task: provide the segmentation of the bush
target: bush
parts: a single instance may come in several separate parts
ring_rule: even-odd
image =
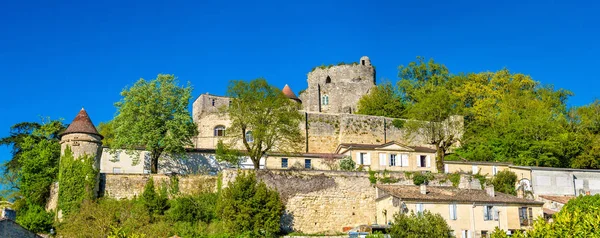
[[[420,173],[414,174],[412,178],[415,185],[428,184],[429,182],[430,181],[434,179],[434,175],[429,172],[425,172],[427,173]]]
[[[410,215],[404,214],[395,214],[393,223],[389,231],[392,237],[453,237],[451,228],[448,225],[443,217],[439,214],[434,214],[426,210],[422,214],[418,214],[411,213]]]
[[[491,182],[493,184],[494,188],[496,191],[508,194],[516,195],[516,191],[515,188],[517,180],[517,175],[513,172],[508,170],[504,170],[499,172],[494,176],[494,177]]]
[[[154,185],[154,181],[152,177],[150,177],[145,185],[144,190],[141,197],[141,201],[148,210],[149,214],[158,215],[162,215],[165,210],[167,209],[168,205],[167,200],[168,202],[166,187],[162,187],[160,190],[160,193],[157,193]]]
[[[382,174],[382,177],[378,179],[381,183],[386,184],[395,183],[399,181],[398,179],[392,178],[389,175],[389,171],[386,169],[385,169]]]
[[[448,179],[453,183],[451,184],[455,187],[458,187],[459,183],[460,183],[461,175],[459,172],[455,172],[447,175]]]
[[[356,164],[352,159],[350,156],[347,156],[340,160],[339,165],[340,169],[344,171],[352,171],[355,169],[356,165]]]
[[[201,221],[207,223],[211,222],[212,220],[216,218],[215,209],[216,204],[217,200],[217,194],[213,193],[204,193],[196,195],[188,195],[177,198],[169,201],[170,205],[170,209],[168,211],[164,212],[171,221],[192,222]]]
[[[18,214],[16,222],[28,230],[37,233],[48,233],[52,229],[53,221],[53,214],[45,211],[44,207],[37,205],[31,205],[23,209],[21,209]]]
[[[377,172],[372,170],[369,168],[368,172],[369,174],[369,180],[371,184],[376,184],[377,182],[377,174],[378,174]]]
[[[273,236],[279,232],[280,228],[280,219],[283,214],[284,207],[280,199],[277,191],[267,188],[264,182],[258,182],[254,173],[250,172],[244,175],[241,171],[234,182],[229,182],[228,187],[223,189],[217,202],[217,213],[223,223],[224,230],[233,234],[242,234],[248,236]]]

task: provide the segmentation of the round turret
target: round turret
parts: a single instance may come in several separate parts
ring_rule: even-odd
[[[74,158],[78,158],[84,155],[94,156],[95,160],[94,167],[99,170],[99,159],[97,158],[101,153],[101,149],[103,136],[99,134],[88,115],[83,107],[78,114],[66,130],[59,135],[61,146],[61,156],[63,155],[67,146],[71,148]]]
[[[299,103],[301,103],[301,101],[295,94],[287,84],[286,84],[283,89],[282,91],[284,95],[290,99]]]

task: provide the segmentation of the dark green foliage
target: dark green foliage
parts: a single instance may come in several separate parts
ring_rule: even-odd
[[[515,188],[517,180],[517,175],[513,172],[509,170],[502,170],[497,173],[493,178],[491,182],[494,187],[496,191],[508,194],[516,195],[516,191]]]
[[[402,117],[404,113],[405,107],[398,92],[394,88],[390,82],[386,82],[378,85],[372,88],[369,94],[365,95],[359,100],[357,114],[373,115],[389,117],[396,118]]]
[[[20,209],[16,220],[20,225],[29,230],[33,232],[40,233],[49,233],[53,225],[53,221],[54,215],[50,212],[46,212],[43,206],[37,205],[27,205],[24,209]]]
[[[95,199],[95,188],[98,175],[98,171],[93,168],[94,161],[95,157],[86,155],[75,159],[70,147],[68,145],[61,159],[60,165],[58,207],[62,212],[64,216],[76,210],[84,200],[91,200]]]
[[[383,170],[382,175],[379,179],[379,180],[382,184],[386,184],[395,183],[399,181],[398,179],[392,178],[390,177],[389,172],[387,169],[384,169],[384,172]]]
[[[50,185],[55,181],[58,170],[57,166],[60,155],[60,145],[57,141],[51,140],[41,140],[36,142],[31,138],[26,138],[25,141],[31,148],[22,152],[20,159],[21,171],[19,172],[20,178],[20,190],[22,194],[28,202],[30,204],[44,205],[49,194],[50,190]]]
[[[434,179],[434,175],[429,172],[425,172],[427,173],[417,173],[412,176],[413,182],[415,185],[428,184],[429,182],[430,181]]]
[[[434,214],[426,210],[421,214],[416,214],[412,213],[409,215],[397,213],[394,217],[394,221],[389,231],[390,235],[394,237],[420,238],[421,237],[453,237],[451,228],[448,225],[443,217],[439,214]]]
[[[237,166],[240,162],[242,155],[242,153],[238,150],[231,148],[231,146],[226,144],[221,140],[220,139],[217,143],[215,154],[217,160],[227,162],[232,165]]]
[[[201,221],[207,223],[211,222],[212,220],[216,218],[215,209],[218,196],[214,193],[204,193],[196,195],[187,195],[179,197],[169,201],[170,205],[170,209],[166,213],[167,217],[173,221],[194,222]]]
[[[488,181],[486,175],[481,175],[479,172],[477,173],[473,175],[472,174],[472,178],[479,180],[481,187],[484,188],[484,187],[487,183]]]
[[[352,159],[350,156],[346,156],[348,157],[344,157],[339,163],[339,166],[342,171],[351,171],[355,170],[356,166],[356,164]]]
[[[154,181],[152,177],[150,177],[145,185],[144,190],[140,198],[140,200],[144,205],[148,211],[152,215],[162,215],[168,207],[168,196],[166,191],[166,187],[162,186],[158,193],[154,185]]]
[[[270,189],[262,182],[258,182],[253,173],[244,174],[240,172],[235,181],[229,183],[228,187],[223,189],[220,197],[217,203],[217,213],[223,223],[223,227],[227,232],[237,234],[243,234],[255,236],[273,236],[279,232],[280,228],[280,219],[283,213],[284,206],[280,200],[278,192]]]
[[[394,119],[393,121],[392,119],[392,124],[395,128],[400,129],[402,129],[404,127],[405,121],[400,119]]]

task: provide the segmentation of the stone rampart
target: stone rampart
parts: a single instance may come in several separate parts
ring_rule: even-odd
[[[144,187],[148,180],[152,177],[155,182],[155,186],[159,187],[163,185],[168,185],[172,179],[168,176],[163,174],[156,174],[152,175],[144,174],[106,174],[104,173],[100,175],[100,196],[108,197],[118,199],[130,199],[137,196],[139,197],[142,194]],[[192,194],[202,192],[212,192],[216,191],[216,186],[217,176],[199,175],[191,175],[187,176],[178,176],[179,182],[179,191],[184,194]]]

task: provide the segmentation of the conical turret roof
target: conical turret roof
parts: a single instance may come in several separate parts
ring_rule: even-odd
[[[99,134],[92,122],[90,118],[84,108],[82,108],[75,118],[68,127],[65,131],[60,134],[61,138],[64,135],[74,133],[81,133],[97,135],[103,138],[103,136]]]
[[[282,91],[286,97],[291,98],[289,99],[299,100],[299,99],[287,84],[286,84],[283,89]]]

